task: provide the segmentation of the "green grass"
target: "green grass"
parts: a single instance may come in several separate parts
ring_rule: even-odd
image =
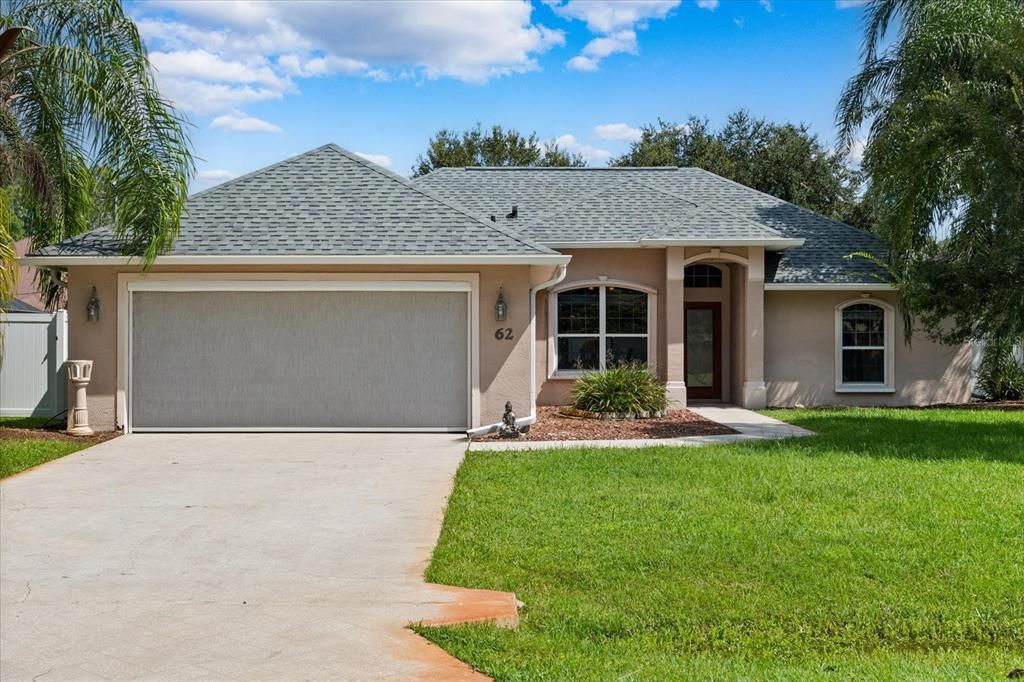
[[[94,442],[54,440],[0,439],[0,479],[9,476],[46,462],[65,456],[95,444]]]
[[[515,453],[470,452],[458,474],[440,540],[426,575],[432,582],[513,591],[526,603],[518,630],[503,630],[484,625],[417,629],[449,652],[500,680],[573,679],[794,679],[1005,679],[1010,669],[1024,667],[1024,413],[944,410],[773,411],[772,415],[818,432],[811,438],[686,449],[580,450]]]
[[[0,417],[0,427],[17,428],[41,428],[48,420],[48,418],[42,417]]]

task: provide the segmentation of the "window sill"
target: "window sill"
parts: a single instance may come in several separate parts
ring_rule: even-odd
[[[835,387],[835,393],[896,393],[894,386],[875,385],[839,385]]]
[[[558,371],[547,376],[549,380],[557,380],[568,381],[575,380],[583,376],[586,372],[576,371]]]

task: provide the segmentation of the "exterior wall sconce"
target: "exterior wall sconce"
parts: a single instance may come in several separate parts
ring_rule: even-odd
[[[91,296],[87,305],[87,318],[89,322],[97,322],[100,317],[100,304],[95,285],[92,289]]]
[[[503,295],[502,287],[499,287],[499,292],[495,306],[495,317],[496,321],[505,321],[507,316],[507,305]]]

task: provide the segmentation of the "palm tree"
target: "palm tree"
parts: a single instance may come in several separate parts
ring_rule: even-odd
[[[880,231],[892,248],[888,264],[899,285],[903,306],[934,338],[957,343],[973,338],[1024,339],[1024,153],[1024,0],[874,0],[867,6],[862,69],[843,90],[837,113],[842,147],[847,147],[865,124],[868,128],[864,168],[870,180]]]
[[[159,94],[140,34],[117,0],[0,0],[0,250],[3,272],[0,276],[0,300],[12,294],[14,273],[9,224],[15,207],[30,229],[36,246],[54,243],[102,225],[114,230],[126,255],[134,255],[147,265],[174,242],[194,166],[185,121]]]

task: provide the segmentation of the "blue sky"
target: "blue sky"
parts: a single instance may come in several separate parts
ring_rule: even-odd
[[[834,138],[834,107],[844,82],[857,70],[863,3],[855,0],[649,0],[611,2],[566,0],[493,2],[259,3],[163,0],[128,4],[149,48],[161,89],[193,122],[192,137],[200,159],[193,189],[203,188],[327,142],[335,142],[406,174],[436,130],[496,123],[537,134],[587,156],[595,166],[624,151],[640,126],[660,118],[679,122],[693,113],[718,123],[740,106],[773,120],[805,122],[827,142]]]

